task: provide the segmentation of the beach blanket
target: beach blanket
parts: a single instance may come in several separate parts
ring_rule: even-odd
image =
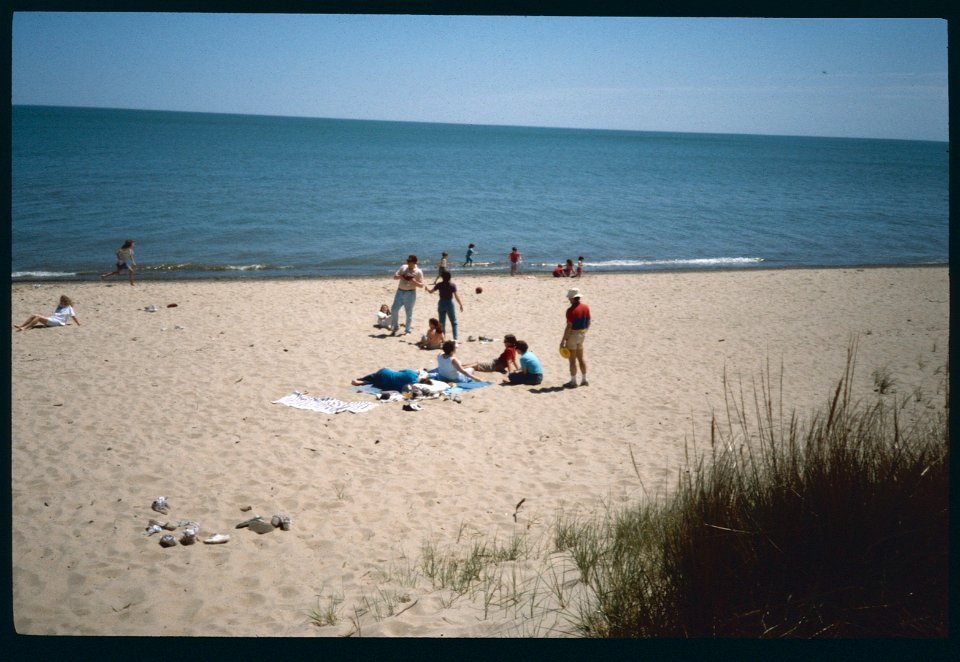
[[[330,414],[334,414],[342,412],[359,413],[367,411],[377,406],[377,402],[348,402],[330,397],[318,397],[305,394],[295,390],[293,393],[272,402],[275,404],[282,404],[287,406]]]

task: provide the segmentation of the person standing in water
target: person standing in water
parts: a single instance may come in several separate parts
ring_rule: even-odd
[[[517,274],[520,261],[522,257],[518,249],[514,246],[508,256],[509,258],[511,272],[510,270],[511,277]]]
[[[466,257],[465,261],[463,265],[464,267],[473,265],[473,256],[475,253],[475,243],[470,243],[467,250]]]

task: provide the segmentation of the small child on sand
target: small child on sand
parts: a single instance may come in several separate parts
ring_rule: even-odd
[[[67,295],[62,295],[59,300],[59,304],[52,315],[48,317],[35,314],[30,316],[23,324],[13,326],[18,331],[35,328],[66,326],[69,317],[79,326],[79,321],[72,306],[72,301]]]
[[[419,348],[424,349],[436,350],[441,348],[444,342],[444,334],[438,319],[430,317],[428,330],[426,334],[422,336],[421,340],[416,343]]]
[[[375,328],[382,328],[391,329],[391,311],[389,306],[384,303],[381,306],[377,314],[377,320],[375,324]]]

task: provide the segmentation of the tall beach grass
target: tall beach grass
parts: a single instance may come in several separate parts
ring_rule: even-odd
[[[752,638],[943,637],[948,636],[948,392],[942,405],[906,422],[909,402],[880,397],[873,404],[854,403],[850,395],[857,347],[851,344],[845,373],[821,412],[807,422],[783,413],[782,402],[775,401],[768,369],[750,400],[727,384],[727,418],[723,423],[713,418],[709,452],[688,454],[688,466],[680,472],[677,488],[664,505],[642,504],[611,514],[602,522],[558,522],[555,544],[573,554],[592,596],[581,608],[581,628],[585,635],[607,637],[748,637]]]

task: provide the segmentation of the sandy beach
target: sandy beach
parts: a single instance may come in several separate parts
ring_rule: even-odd
[[[712,413],[724,416],[724,378],[752,402],[754,385],[768,369],[786,407],[805,415],[826,404],[843,372],[851,340],[859,340],[853,395],[871,403],[877,397],[874,371],[888,371],[894,387],[882,397],[908,399],[930,408],[943,407],[949,342],[949,280],[947,267],[773,270],[585,275],[582,279],[454,273],[465,309],[460,315],[461,361],[494,359],[507,332],[525,340],[544,365],[542,386],[502,386],[496,373],[491,386],[463,392],[460,400],[428,399],[417,412],[388,401],[361,413],[326,414],[273,403],[294,391],[346,401],[377,402],[373,395],[353,392],[350,380],[381,368],[436,367],[436,353],[413,346],[436,313],[436,295],[418,293],[413,336],[391,337],[373,325],[380,303],[391,303],[396,285],[392,279],[213,280],[12,284],[12,326],[34,313],[49,315],[62,293],[72,297],[81,326],[12,332],[12,614],[17,633],[30,635],[339,636],[464,637],[568,635],[582,587],[568,559],[553,553],[551,531],[558,517],[585,517],[669,491],[685,459],[685,443],[707,446]],[[525,552],[516,560],[491,566],[484,582],[458,596],[424,572],[426,551],[454,554],[482,541],[505,545],[522,538]],[[569,287],[580,287],[594,319],[585,344],[591,384],[563,390],[569,367],[558,351]],[[200,538],[229,533],[229,543],[160,546],[160,534],[144,535],[150,519],[199,522]],[[279,512],[291,517],[291,528],[262,534],[235,525],[258,514],[268,519]],[[150,510],[160,494],[170,502],[166,516]],[[466,340],[471,336],[496,338],[494,344]]]

